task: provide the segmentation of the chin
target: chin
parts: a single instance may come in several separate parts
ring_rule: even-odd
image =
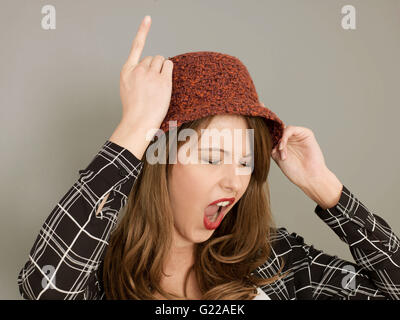
[[[214,232],[214,230],[205,230],[205,231],[196,235],[191,237],[190,240],[191,242],[196,243],[201,243],[206,241],[211,237]]]

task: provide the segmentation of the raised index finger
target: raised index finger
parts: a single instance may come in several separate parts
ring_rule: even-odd
[[[133,41],[130,53],[127,62],[127,64],[131,66],[135,66],[138,62],[143,50],[148,32],[150,28],[151,22],[151,17],[149,16],[145,16],[141,23],[139,27],[139,29]]]

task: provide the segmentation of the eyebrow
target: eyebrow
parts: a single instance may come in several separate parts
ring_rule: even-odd
[[[211,151],[214,151],[212,150],[217,151],[223,152],[228,155],[229,155],[229,152],[225,150],[220,148],[221,149],[215,148],[210,148],[212,147],[208,148],[210,152]],[[250,152],[249,154],[248,154],[242,157],[244,158],[252,155],[251,154]],[[202,150],[207,150],[207,148],[199,148]]]

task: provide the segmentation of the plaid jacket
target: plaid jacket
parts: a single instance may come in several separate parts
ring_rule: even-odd
[[[141,171],[143,163],[125,148],[107,140],[85,170],[79,170],[79,178],[57,204],[45,221],[30,251],[28,260],[19,272],[18,283],[20,293],[24,299],[105,299],[101,278],[104,255],[110,236],[116,225],[119,211],[124,207],[131,189]],[[327,254],[306,243],[300,235],[288,232],[285,228],[278,228],[271,240],[273,250],[269,259],[254,271],[263,277],[270,277],[276,274],[280,266],[281,256],[285,261],[283,272],[290,270],[289,276],[261,288],[272,300],[323,299],[400,299],[400,260],[399,239],[393,232],[388,224],[379,216],[370,212],[344,185],[339,201],[334,207],[324,210],[317,205],[313,211],[347,244],[356,263],[343,260],[334,255]],[[107,193],[111,193],[98,216],[94,215]]]

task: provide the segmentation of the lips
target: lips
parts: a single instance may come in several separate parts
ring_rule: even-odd
[[[223,198],[216,200],[208,205],[209,206],[216,204],[220,202],[229,201],[230,203],[226,206],[230,206],[235,200],[235,198],[233,197],[231,198]]]
[[[217,228],[221,222],[228,208],[229,207],[234,203],[235,199],[236,198],[223,198],[217,200],[213,202],[205,209],[204,213],[204,217],[203,221],[204,225],[207,229],[212,230]],[[209,220],[217,213],[220,206],[215,205],[220,202],[224,202],[225,201],[229,201],[228,205],[222,207],[221,211],[218,215],[217,219],[214,221]]]
[[[227,209],[226,207],[222,209],[217,218],[215,221],[211,221],[207,215],[204,215],[203,223],[206,229],[210,230],[214,230],[215,229],[219,226],[223,219],[224,215],[224,213]]]

